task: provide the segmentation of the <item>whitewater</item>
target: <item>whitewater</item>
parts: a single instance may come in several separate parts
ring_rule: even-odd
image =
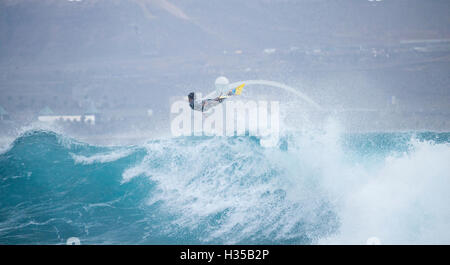
[[[332,126],[320,131],[284,133],[275,147],[264,147],[257,136],[218,137],[214,136],[180,137],[148,140],[145,144],[130,146],[99,146],[88,144],[50,130],[34,129],[22,133],[0,155],[0,244],[65,244],[69,238],[78,238],[82,244],[365,244],[374,241],[383,244],[450,244],[450,212],[448,208],[450,201],[450,133],[441,132],[357,133],[344,133]]]

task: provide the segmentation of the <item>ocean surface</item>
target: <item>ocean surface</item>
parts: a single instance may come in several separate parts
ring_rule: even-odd
[[[145,144],[133,146],[94,146],[49,130],[30,130],[21,134],[0,155],[0,244],[66,244],[68,239],[76,237],[83,244],[364,244],[371,242],[386,244],[423,244],[450,243],[450,133],[420,132],[390,133],[339,133],[331,131],[286,133],[275,147],[262,147],[259,137],[249,136],[223,137],[185,137],[148,140]]]

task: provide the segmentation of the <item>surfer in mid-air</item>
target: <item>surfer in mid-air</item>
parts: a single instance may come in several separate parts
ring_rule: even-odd
[[[209,99],[205,99],[200,101],[196,101],[195,94],[196,93],[192,92],[188,94],[189,103],[190,107],[194,110],[204,112],[208,111],[210,108],[214,107],[222,102],[225,98],[217,97],[218,98]]]
[[[222,91],[228,87],[228,80],[224,77],[217,78],[215,83],[216,87],[217,94],[219,94],[219,96],[215,98],[208,99],[204,99],[200,101],[196,101],[196,96],[194,92],[189,93],[188,98],[190,107],[194,110],[198,111],[205,112],[223,102],[227,98],[234,95],[240,95],[245,84],[243,84],[233,89],[229,90],[226,94],[222,95]]]

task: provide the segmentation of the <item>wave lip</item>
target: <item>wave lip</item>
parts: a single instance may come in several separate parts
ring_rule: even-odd
[[[121,150],[117,150],[106,153],[101,153],[90,156],[77,155],[77,154],[70,153],[76,164],[83,164],[87,165],[97,163],[104,163],[113,162],[117,160],[127,156],[133,153],[134,149],[125,149]]]

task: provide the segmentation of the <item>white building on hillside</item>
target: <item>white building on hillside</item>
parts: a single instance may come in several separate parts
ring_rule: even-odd
[[[39,117],[38,115],[38,120],[42,122],[44,122],[51,123],[59,121],[66,122],[82,122],[89,123],[93,125],[95,124],[95,116],[94,114],[86,115],[55,115],[53,111],[47,106],[42,110],[41,111]]]

